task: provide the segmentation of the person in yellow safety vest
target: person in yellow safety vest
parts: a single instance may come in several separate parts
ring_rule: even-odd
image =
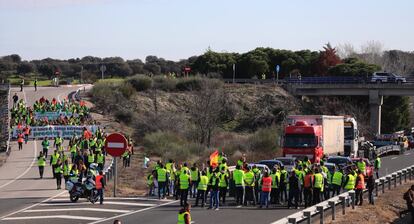
[[[243,156],[237,161],[237,165],[239,165],[242,170],[244,164],[246,161],[244,156]]]
[[[123,160],[123,167],[126,168],[130,166],[130,152],[129,150],[125,150],[125,151],[122,156]]]
[[[272,178],[272,182],[270,196],[270,204],[278,204],[280,203],[279,199],[280,193],[280,173],[276,167],[274,167],[271,172],[270,177]]]
[[[170,159],[165,165],[165,167],[170,175],[170,177],[167,184],[167,195],[170,196],[170,194],[174,194],[174,188],[175,174],[175,170],[176,172],[174,161]]]
[[[254,206],[256,205],[256,201],[254,188],[255,184],[255,176],[253,172],[250,168],[251,167],[247,167],[247,172],[243,175],[245,175],[244,181],[245,185],[245,195],[244,206],[247,206],[247,201],[251,202],[253,205]]]
[[[38,162],[39,174],[41,179],[43,178],[44,168],[46,164],[46,159],[43,153],[44,152],[40,152],[40,155],[38,157]]]
[[[212,209],[214,205],[215,209],[215,210],[219,210],[219,185],[221,173],[219,171],[217,167],[216,167],[213,172],[209,181],[211,187],[210,190],[210,200],[209,207],[207,208]]]
[[[331,185],[332,197],[336,196],[335,195],[335,194],[339,195],[341,191],[341,187],[343,183],[343,175],[340,169],[338,171],[335,165],[333,168],[333,175],[331,175]]]
[[[74,182],[72,183],[77,183],[79,178],[79,170],[77,164],[73,164],[73,165],[70,170],[69,174],[70,178],[69,176],[70,181]]]
[[[190,196],[191,198],[195,198],[197,194],[197,187],[199,180],[199,170],[196,163],[194,163],[190,170],[191,179],[192,181],[190,187]]]
[[[63,166],[63,175],[65,183],[69,180],[69,174],[71,167],[71,166],[68,161],[69,160],[65,160],[63,163],[62,168]]]
[[[63,143],[63,138],[60,137],[60,135],[57,135],[59,136],[55,137],[54,141],[54,145],[56,148],[57,150]]]
[[[324,178],[319,169],[315,169],[314,179],[313,194],[313,204],[317,204],[321,202],[321,194],[324,190]]]
[[[181,169],[182,174],[184,172],[188,174],[190,173],[190,169],[188,167],[187,163],[184,163]]]
[[[177,224],[190,224],[191,222],[191,216],[190,211],[191,207],[190,204],[185,203],[184,208],[179,211],[178,216],[178,220]]]
[[[154,185],[153,174],[151,173],[147,175],[147,182],[148,192],[148,196],[153,196],[154,194]]]
[[[56,178],[55,173],[55,168],[57,163],[60,158],[60,155],[57,150],[54,150],[54,152],[51,156],[50,160],[50,164],[52,167],[53,178]]]
[[[235,166],[237,167],[236,168],[233,172],[233,179],[235,183],[235,191],[236,205],[243,205],[244,203],[245,192],[244,179],[245,178],[243,170],[241,170],[241,166],[239,164]]]
[[[357,163],[358,170],[362,171],[362,174],[365,175],[366,175],[366,164],[363,160],[363,158],[360,158],[360,159]]]
[[[304,176],[306,175],[302,168],[303,167],[299,165],[296,169],[293,169],[294,172],[295,170],[295,175],[296,175],[298,179],[300,184],[299,185],[299,199],[298,199],[300,204],[302,203],[303,199],[302,197],[303,193]]]
[[[74,163],[76,155],[77,149],[77,144],[75,143],[72,144],[74,145],[69,146],[69,151],[71,155],[71,159],[72,163]]]
[[[346,178],[344,182],[344,188],[346,191],[353,190],[355,187],[356,178],[355,177],[352,173],[349,173]]]
[[[165,199],[166,197],[166,187],[168,175],[167,176],[167,171],[164,167],[163,164],[160,164],[158,170],[156,170],[158,186],[158,196],[159,200],[161,199]]]
[[[306,155],[302,163],[302,164],[304,167],[305,168],[309,168],[311,164],[311,162],[307,156]]]
[[[62,163],[60,159],[58,159],[57,163],[56,163],[54,171],[56,180],[57,188],[58,190],[61,189],[62,174],[63,172],[62,167]]]
[[[260,184],[261,172],[259,168],[258,169],[256,165],[253,165],[252,170],[253,174],[254,172],[255,178],[255,184],[254,188],[255,192],[256,202],[258,204],[260,203],[259,198],[259,196],[261,188]]]
[[[174,184],[174,189],[173,193],[175,197],[175,200],[178,200],[178,198],[180,195],[180,179],[179,179],[181,172],[181,164],[179,168],[180,169],[177,169],[174,173],[175,178],[173,179],[175,179]]]
[[[202,171],[200,175],[199,181],[197,189],[197,195],[195,203],[195,206],[198,206],[198,203],[201,198],[201,207],[204,207],[206,199],[206,193],[207,187],[209,180],[207,176],[205,171]]]
[[[225,158],[223,158],[221,164],[219,166],[220,171],[222,171],[224,169],[225,172],[229,172],[228,171],[227,159]]]
[[[180,191],[180,206],[187,204],[188,194],[189,186],[191,182],[191,178],[189,174],[189,171],[183,170],[180,175],[179,177]]]
[[[325,200],[329,199],[330,191],[329,192],[329,187],[331,176],[331,175],[328,169],[324,164],[325,162],[321,160],[320,163],[320,167],[322,172],[321,174],[323,175],[324,179],[324,189],[323,193],[324,199]]]
[[[280,200],[286,202],[288,201],[287,191],[288,183],[288,174],[283,165],[280,168],[280,188],[279,186],[280,194]]]
[[[374,162],[374,170],[376,174],[376,177],[378,180],[379,176],[379,170],[381,167],[381,158],[377,155],[376,154],[376,158]]]
[[[87,157],[87,162],[88,162],[87,166],[88,166],[93,163],[95,162],[95,156],[91,150]]]
[[[225,205],[226,199],[227,189],[229,185],[229,175],[226,167],[222,167],[220,172],[221,172],[219,184],[219,190],[220,194],[219,196],[221,200],[223,205]]]
[[[105,162],[105,157],[103,153],[102,152],[101,150],[100,153],[99,151],[97,155],[96,153],[96,161],[98,165],[98,170],[103,170]]]

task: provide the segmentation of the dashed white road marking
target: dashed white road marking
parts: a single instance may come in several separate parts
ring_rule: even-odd
[[[24,211],[24,213],[28,213],[45,212],[53,212],[70,211],[92,211],[101,212],[120,213],[127,213],[132,211],[130,210],[111,209],[97,208],[65,208],[63,209],[36,209],[28,210]]]
[[[399,157],[392,157],[391,160],[397,159]]]
[[[410,155],[412,153],[407,153],[404,155]]]
[[[94,217],[77,216],[65,215],[54,215],[50,216],[36,216],[18,217],[10,217],[2,219],[3,220],[7,221],[8,220],[21,220],[38,219],[67,219],[78,220],[97,221],[102,219],[104,218]]]
[[[123,202],[108,201],[104,201],[104,204],[107,205],[124,205],[128,206],[147,207],[152,207],[157,205],[155,204],[141,203]],[[43,203],[39,205],[42,206],[73,206],[89,204],[89,205],[92,203],[88,202],[82,202],[74,203],[70,202],[64,203],[53,203],[47,202],[49,203]]]

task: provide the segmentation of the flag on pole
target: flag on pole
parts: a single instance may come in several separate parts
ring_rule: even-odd
[[[211,167],[216,168],[218,165],[219,154],[218,150],[215,150],[210,156],[210,165]]]

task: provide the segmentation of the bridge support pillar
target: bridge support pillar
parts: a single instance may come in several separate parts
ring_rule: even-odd
[[[373,131],[378,136],[381,132],[381,109],[383,102],[383,96],[380,96],[378,90],[370,90],[369,93],[369,97],[370,117],[370,125]]]

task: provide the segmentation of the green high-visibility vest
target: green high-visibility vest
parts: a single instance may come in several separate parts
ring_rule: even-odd
[[[43,149],[48,149],[50,144],[48,140],[44,140],[43,142],[42,140],[42,145]]]
[[[220,181],[220,173],[213,173],[211,179],[212,177],[211,181],[211,185],[213,186],[217,185],[215,184]]]
[[[77,145],[75,144],[71,146],[70,151],[72,153],[76,153]]]
[[[275,189],[279,187],[278,183],[279,185],[280,183],[280,173],[278,172],[274,173],[273,172],[270,176],[272,179],[272,183],[271,188],[274,188]]]
[[[186,215],[190,216],[190,224],[191,222],[191,217],[189,212],[185,212],[183,213],[179,213],[178,216],[178,220],[177,224],[185,224],[185,215],[188,214]]]
[[[281,177],[285,178],[284,179],[284,183],[288,183],[287,172],[286,170],[281,170],[280,173],[281,173]]]
[[[337,171],[333,174],[332,180],[332,184],[339,186],[343,185],[342,184],[342,182],[343,174],[341,172]]]
[[[163,168],[161,168],[157,170],[157,181],[160,182],[166,182],[166,178],[167,170]]]
[[[250,187],[254,186],[254,173],[252,171],[248,171],[250,172],[245,173],[245,182],[246,186],[250,186]]]
[[[63,167],[63,174],[64,176],[68,176],[69,174],[70,167],[69,166],[71,165],[68,165],[64,164]]]
[[[228,174],[224,173],[222,173],[220,177],[219,186],[219,187],[223,188],[228,186],[227,185],[226,179],[228,178]]]
[[[59,158],[60,158],[60,154],[52,154],[51,158],[52,156],[52,165],[56,165]]]
[[[379,169],[381,168],[381,159],[378,157],[377,157],[374,163],[374,168]]]
[[[93,163],[95,161],[95,157],[94,154],[89,154],[88,157],[88,161],[89,163]]]
[[[363,162],[358,161],[357,164],[358,169],[364,173],[366,168],[366,166],[365,162],[361,161]]]
[[[320,173],[316,173],[314,176],[314,188],[318,188],[321,189],[321,193],[323,190],[324,182],[323,175]]]
[[[62,172],[62,166],[59,166],[55,167],[55,174],[63,173]]]
[[[181,173],[179,177],[180,185],[180,189],[183,190],[188,189],[189,187],[189,180],[190,176],[189,175],[185,173]]]
[[[205,190],[203,191],[207,190],[207,186],[209,181],[208,177],[205,175],[201,175],[200,178],[200,183],[199,181],[197,189],[200,190]]]
[[[235,183],[236,186],[244,186],[244,172],[241,170],[237,169],[233,171],[233,179]]]
[[[104,162],[104,158],[106,157],[102,154],[98,154],[97,157],[97,163],[99,164],[103,164]]]
[[[46,161],[45,156],[39,156],[38,161],[38,166],[41,167],[42,166],[43,168],[46,164]]]
[[[190,171],[192,181],[197,181],[199,176],[199,171],[197,167],[193,172],[192,168]]]
[[[348,174],[347,177],[348,177],[348,181],[345,186],[344,189],[347,190],[352,190],[354,189],[356,180],[354,175],[350,174]]]

